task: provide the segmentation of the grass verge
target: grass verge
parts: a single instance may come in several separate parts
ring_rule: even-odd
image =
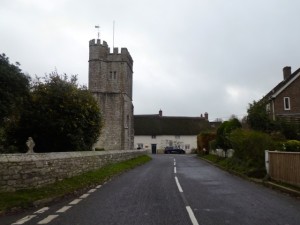
[[[212,162],[217,165],[228,171],[239,174],[239,175],[253,178],[257,178],[261,179],[265,177],[266,175],[266,170],[263,168],[256,168],[246,163],[234,158],[227,158],[219,157],[215,155],[204,155],[200,156],[200,157],[211,162]]]
[[[103,183],[111,178],[124,172],[134,168],[147,162],[152,159],[148,155],[144,155],[136,158],[132,159],[122,162],[108,165],[97,170],[84,173],[83,174],[62,180],[44,187],[33,189],[19,190],[15,192],[0,192],[0,214],[11,211],[14,211],[27,208],[41,204],[43,201],[48,202],[56,200],[64,197],[65,196],[82,193],[82,191],[93,186]]]
[[[271,188],[279,190],[294,196],[300,197],[300,188],[296,186],[282,182],[276,181],[269,178],[265,179],[266,178],[265,173],[266,175],[266,171],[261,169],[262,170],[254,169],[256,168],[247,167],[247,165],[242,164],[234,159],[230,158],[225,158],[219,157],[215,155],[201,155],[199,157],[214,164],[223,169],[241,177],[251,180],[257,183],[260,183]]]

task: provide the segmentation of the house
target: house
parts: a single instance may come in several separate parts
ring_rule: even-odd
[[[203,115],[199,117],[187,117],[163,116],[161,109],[158,114],[150,115],[134,115],[134,131],[135,129],[134,144],[135,148],[148,150],[153,153],[159,152],[163,152],[164,148],[168,146],[176,147],[184,149],[188,153],[197,148],[197,135],[201,132],[210,128],[210,124],[208,120],[208,112]]]
[[[273,120],[283,119],[287,121],[300,123],[300,68],[291,74],[291,67],[283,67],[283,80],[266,95],[264,99],[266,99],[267,103],[266,108],[270,115]]]

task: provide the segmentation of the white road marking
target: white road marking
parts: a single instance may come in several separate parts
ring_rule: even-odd
[[[92,189],[88,191],[88,193],[92,193],[96,191],[98,189]]]
[[[103,185],[99,185],[95,187],[98,189],[102,187],[102,186]]]
[[[60,209],[55,212],[59,213],[64,213],[65,212],[73,206],[65,206]]]
[[[57,215],[49,215],[49,216],[42,220],[37,223],[38,224],[47,224],[57,217],[59,216]]]
[[[174,168],[174,173],[176,174],[177,173],[176,168],[175,166]]]
[[[73,201],[68,204],[70,205],[75,205],[79,203],[82,199],[77,199],[73,200]]]
[[[28,216],[27,216],[23,218],[12,224],[13,225],[18,225],[23,224],[28,221],[37,216],[35,215],[30,215]]]
[[[83,195],[78,198],[82,198],[80,199],[85,198],[86,198],[91,194],[83,194]]]
[[[188,212],[188,213],[193,225],[199,225],[197,220],[190,206],[186,206],[186,208]]]
[[[38,213],[39,214],[43,213],[48,210],[49,210],[49,207],[44,207],[39,210],[33,213],[37,214]]]
[[[178,188],[179,190],[179,192],[183,192],[183,191],[177,177],[175,175],[175,180]]]

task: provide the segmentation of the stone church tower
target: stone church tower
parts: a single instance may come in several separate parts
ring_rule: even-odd
[[[104,40],[102,44],[100,39],[94,39],[89,41],[89,89],[95,97],[100,107],[103,120],[103,127],[98,141],[94,147],[97,148],[103,148],[106,150],[124,150],[133,149],[134,137],[133,112],[132,95],[133,73],[133,61],[127,48],[122,48],[120,53],[117,48],[113,48],[113,53],[110,53],[110,49]]]

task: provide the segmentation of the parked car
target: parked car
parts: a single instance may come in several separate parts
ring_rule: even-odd
[[[183,149],[170,147],[166,147],[164,151],[165,154],[185,154],[186,153]]]

